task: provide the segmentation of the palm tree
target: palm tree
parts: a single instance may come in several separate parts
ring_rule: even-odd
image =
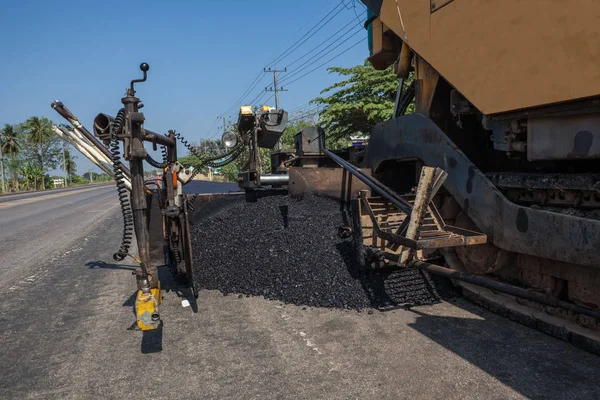
[[[2,153],[7,156],[11,157],[18,153],[20,149],[20,146],[16,140],[16,134],[14,131],[13,126],[9,124],[5,124],[5,126],[2,132],[2,136],[3,140],[1,141],[2,147]]]
[[[68,148],[64,148],[63,152],[64,160],[64,169],[69,179],[69,183],[70,185],[71,177],[76,171],[77,166],[74,160],[78,157],[72,155],[69,150]]]
[[[27,120],[25,124],[29,134],[30,141],[38,147],[39,167],[43,175],[45,171],[44,168],[44,163],[43,146],[46,141],[51,137],[51,124],[49,120],[45,118],[41,118],[34,116]],[[44,180],[42,180],[42,191],[45,187]]]
[[[7,156],[13,159],[20,150],[20,146],[16,139],[16,134],[12,125],[6,123],[4,128],[0,134],[0,158]],[[14,171],[10,170],[13,174],[13,186],[18,189],[18,177],[15,182],[15,176]],[[4,173],[4,168],[2,168],[2,173]],[[9,162],[9,164],[15,164],[13,163]],[[1,177],[4,179],[4,176]]]

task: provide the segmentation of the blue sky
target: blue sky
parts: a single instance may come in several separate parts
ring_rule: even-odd
[[[265,2],[236,0],[158,1],[16,1],[0,0],[0,55],[0,124],[21,122],[33,115],[44,116],[58,122],[64,122],[49,106],[54,99],[62,100],[89,129],[97,112],[113,114],[121,107],[120,100],[130,80],[140,77],[139,64],[143,61],[150,63],[148,81],[137,86],[137,95],[144,101],[147,128],[161,133],[174,128],[192,141],[220,135],[215,118],[233,105],[263,68],[283,53],[339,4],[342,0],[317,0]],[[332,18],[321,30],[276,64],[277,68],[283,68],[339,31],[357,35],[342,44],[337,43],[325,51],[326,56],[318,61],[311,60],[312,53],[289,67],[287,73],[281,74],[282,85],[290,91],[279,94],[282,108],[290,110],[306,104],[323,88],[339,79],[325,71],[326,66],[351,66],[362,63],[368,55],[366,31],[357,32],[365,17],[365,9],[359,1],[345,0],[344,5],[331,14]],[[308,72],[355,43],[359,44],[334,60],[305,77],[287,85],[284,79],[305,66]],[[265,86],[272,86],[272,74],[262,74],[257,85],[244,100],[248,101],[256,97]],[[80,157],[82,167],[87,163]],[[297,72],[296,79],[304,73]]]

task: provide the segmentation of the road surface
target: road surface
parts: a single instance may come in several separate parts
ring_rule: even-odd
[[[313,399],[381,398],[386,399],[444,398],[449,399],[566,398],[588,399],[600,398],[600,359],[563,342],[490,313],[462,300],[409,310],[373,313],[296,307],[252,297],[225,296],[209,291],[201,292],[195,314],[191,307],[181,307],[188,292],[171,281],[166,270],[161,269],[164,288],[162,314],[165,324],[161,336],[126,329],[134,323],[132,308],[136,289],[130,262],[116,263],[111,259],[120,242],[121,219],[113,186],[0,198],[0,289],[3,294],[0,304],[0,399],[150,398],[154,399],[229,398],[268,399],[292,398]],[[205,186],[206,191],[228,191],[227,186]]]

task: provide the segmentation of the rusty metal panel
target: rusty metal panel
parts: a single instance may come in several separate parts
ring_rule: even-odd
[[[600,95],[600,75],[598,67],[600,63],[600,2],[591,0],[571,1],[521,0],[485,1],[479,0],[471,1],[455,0],[431,14],[431,29],[426,32],[425,39],[431,40],[430,47],[416,46],[409,28],[409,45],[430,64],[477,108],[485,114],[492,114],[568,101]],[[389,18],[397,18],[397,13],[391,6],[384,9]],[[405,25],[410,28],[413,24],[407,13],[403,13]],[[401,37],[402,29],[394,25],[393,30]],[[430,2],[422,0],[412,0],[416,3]],[[389,25],[383,15],[382,20]]]
[[[316,194],[330,197],[348,202],[357,195],[359,190],[370,190],[366,185],[354,177],[348,172],[341,168],[301,168],[295,167],[289,169],[289,192],[292,197],[301,197],[308,194]],[[371,175],[369,170],[361,170],[364,174]]]
[[[527,156],[530,161],[572,159],[591,159],[600,158],[600,115],[588,115],[586,116],[556,117],[540,117],[528,119]]]

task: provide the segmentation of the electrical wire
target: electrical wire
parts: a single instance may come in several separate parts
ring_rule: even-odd
[[[266,69],[287,58],[297,50],[316,34],[320,31],[345,9],[349,9],[345,2],[341,1],[303,35],[271,62],[264,67]],[[248,98],[250,94],[264,79],[259,78],[264,72],[264,70],[259,72],[235,103],[219,116],[225,116],[244,100]],[[337,35],[341,31],[351,25],[354,22],[350,22],[327,39],[319,44],[311,50],[295,60],[289,65],[293,65],[306,57],[322,46]],[[250,101],[245,104],[254,104],[263,98],[264,94],[259,93]],[[341,38],[341,36],[329,44],[325,49],[329,48]],[[301,31],[307,24],[306,22],[297,32]],[[284,77],[284,81],[289,81],[290,77]],[[293,74],[293,76],[302,71],[297,71]],[[219,132],[215,132],[211,137],[213,137]],[[317,54],[320,54],[325,50],[323,49]],[[304,70],[308,67],[306,66],[301,70]],[[292,37],[298,33],[296,32]],[[215,125],[216,121],[212,124]]]
[[[224,112],[221,116],[223,116],[235,109],[235,107],[241,104],[245,98],[249,97],[248,96],[264,78],[264,71],[260,71],[259,73],[252,82],[249,86],[248,88],[233,105]],[[258,79],[263,75],[263,79]]]
[[[340,13],[343,11],[344,7],[342,3],[340,2],[324,17],[304,35],[297,41],[279,56],[275,58],[273,62],[269,63],[265,68],[272,66],[284,59],[296,50],[303,44],[312,37],[318,32]],[[323,25],[319,26],[324,20],[325,22]],[[330,15],[335,14],[332,16]],[[328,19],[326,18],[331,17]]]
[[[333,57],[329,59],[315,68],[311,70],[303,75],[287,83],[288,86],[293,83],[297,81],[314,72],[328,63],[340,56],[344,54],[353,48],[357,46],[362,43],[363,43],[364,39],[361,39],[361,40],[357,42],[351,46],[347,48]]]
[[[308,55],[333,38],[345,29],[350,26],[354,24],[354,20],[351,21],[320,44],[312,49],[308,52],[291,62],[287,64],[286,68],[290,67]],[[337,39],[326,47],[327,48],[331,47],[336,42],[342,38],[353,29],[356,27],[352,27],[352,28],[343,33],[340,38]]]
[[[291,79],[307,69],[316,62],[326,57],[329,53],[325,52],[326,48],[321,51],[314,56],[321,54],[320,56],[311,60],[311,63],[308,63],[298,70],[295,71],[289,75],[285,76],[279,83],[283,84],[287,82]],[[337,45],[342,45],[358,34],[362,32],[362,29],[358,29],[354,28],[355,32]]]

